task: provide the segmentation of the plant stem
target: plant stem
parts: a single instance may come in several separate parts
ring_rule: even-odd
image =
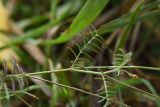
[[[68,68],[64,69],[59,69],[46,71],[35,72],[31,73],[24,73],[11,75],[6,75],[9,77],[16,76],[14,77],[19,76],[25,75],[24,76],[38,75],[51,73],[62,72],[66,71],[70,71],[71,69],[72,68]]]
[[[125,104],[120,102],[109,99],[97,94],[86,91],[78,88],[66,85],[59,83],[51,81],[37,77],[33,76],[27,76],[27,77],[36,79],[49,83],[57,85],[61,87],[66,88],[72,89],[83,93],[97,97],[108,100],[112,102],[119,103],[117,104],[123,105],[128,107],[129,106]]]
[[[156,71],[160,71],[160,68],[153,67],[141,66],[123,66],[120,68],[125,69],[140,69],[149,70]],[[120,66],[89,66],[84,68],[91,69],[113,69],[118,67]]]
[[[101,72],[94,71],[90,70],[80,70],[77,68],[78,69],[74,68],[67,68],[65,69],[60,69],[45,71],[36,72],[32,73],[24,73],[11,75],[7,75],[7,77],[11,77],[24,76],[22,75],[26,76],[37,75],[45,74],[54,73],[61,72],[72,71],[80,73],[83,73],[97,75],[101,75]],[[84,68],[89,69],[111,69],[113,70],[109,70],[104,73],[108,74],[109,73],[116,72],[116,68],[120,66],[89,66]],[[124,66],[120,68],[123,69],[140,69],[149,70],[156,71],[160,71],[160,68],[153,67],[141,66]]]

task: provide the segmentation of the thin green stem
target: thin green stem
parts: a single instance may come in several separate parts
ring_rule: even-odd
[[[83,70],[68,68],[64,69],[60,69],[54,70],[45,71],[30,73],[24,73],[12,75],[7,75],[7,77],[11,77],[24,76],[38,75],[45,74],[54,73],[61,72],[72,71],[81,73],[92,74],[97,75],[101,75],[101,73],[99,72],[88,70],[89,71],[85,70]]]
[[[78,69],[74,68],[67,68],[65,69],[61,69],[53,70],[45,71],[30,73],[26,73],[11,75],[7,75],[7,77],[15,77],[25,75],[25,76],[38,75],[53,73],[64,72],[68,71],[72,71],[80,73],[83,73],[97,75],[101,75],[101,73],[99,72],[94,71],[90,70],[80,70],[77,68]],[[89,69],[111,69],[113,70],[109,70],[105,72],[105,74],[112,73],[112,72],[116,72],[116,68],[120,66],[89,66],[84,68]],[[120,68],[123,69],[140,69],[149,70],[156,71],[160,71],[160,68],[153,67],[141,66],[124,66]]]
[[[112,102],[119,103],[117,104],[123,105],[128,107],[129,106],[123,103],[121,103],[117,101],[112,100],[97,94],[86,91],[78,88],[66,85],[59,83],[51,81],[37,77],[33,76],[27,76],[27,77],[36,79],[49,83],[57,85],[61,87],[66,88],[72,89],[83,93],[97,97],[108,100]]]
[[[140,66],[123,66],[120,68],[125,69],[138,69],[149,70],[156,71],[160,71],[160,68],[154,67]],[[84,68],[91,69],[113,69],[118,67],[120,66],[89,66]]]
[[[67,68],[65,69],[59,69],[55,70],[43,71],[30,73],[24,73],[12,75],[8,75],[6,76],[11,77],[14,76],[12,77],[16,76],[14,77],[19,76],[25,75],[25,76],[38,75],[44,74],[55,73],[59,72],[70,71],[71,69],[72,68]]]
[[[71,70],[76,72],[89,74],[97,75],[101,75],[103,73],[94,71],[88,70],[81,70],[77,69],[73,69]]]
[[[158,96],[154,94],[152,94],[148,92],[142,90],[138,88],[137,88],[125,83],[113,78],[107,75],[104,76],[110,79],[123,85],[135,90],[140,92],[143,93],[144,93],[150,96],[154,97],[158,99],[160,99],[160,96]]]

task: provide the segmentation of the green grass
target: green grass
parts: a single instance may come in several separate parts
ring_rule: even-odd
[[[25,105],[31,107],[40,107],[44,106],[51,107],[66,106],[77,107],[95,107],[100,106],[107,107],[112,105],[115,107],[119,106],[125,107],[140,106],[143,102],[147,107],[149,101],[155,106],[160,107],[160,100],[158,83],[160,74],[159,61],[159,57],[155,56],[155,51],[153,52],[148,47],[154,46],[154,42],[159,43],[159,38],[154,29],[159,28],[159,22],[155,22],[160,18],[159,1],[124,1],[106,0],[52,0],[44,2],[40,0],[44,5],[37,3],[35,0],[27,2],[24,0],[15,2],[11,17],[18,29],[24,32],[21,36],[17,36],[13,29],[5,34],[12,35],[11,40],[0,48],[0,52],[7,48],[13,49],[21,59],[20,63],[13,61],[13,69],[8,69],[3,60],[1,61],[0,86],[0,97],[1,101],[0,104],[7,106],[14,105],[14,106]],[[23,47],[26,42],[31,44],[38,48],[45,60],[42,64],[38,63],[31,55],[39,55],[39,52],[38,52],[33,49],[31,53]],[[119,11],[107,21],[106,12],[115,8],[118,7]],[[136,36],[136,41],[132,41],[132,36],[134,36],[137,23],[141,23]],[[20,14],[17,10],[22,8],[23,6],[28,10],[20,10],[25,13]],[[94,25],[94,22],[102,21],[103,23],[98,26]],[[131,3],[130,9],[124,4],[126,3]],[[156,25],[149,29],[151,23],[156,23]],[[131,52],[131,43],[133,43],[134,48]],[[30,8],[30,6],[35,6],[33,12]],[[112,38],[111,43],[108,45],[107,41]],[[30,18],[24,18],[30,14]],[[6,3],[13,3],[10,1],[6,1]],[[60,26],[59,28],[55,30],[56,26]],[[43,10],[43,14],[39,13]],[[15,16],[19,14],[19,18]]]

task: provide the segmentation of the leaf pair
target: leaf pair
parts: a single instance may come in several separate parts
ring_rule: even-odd
[[[113,61],[112,64],[116,67],[114,69],[118,71],[118,75],[119,75],[122,68],[124,66],[131,60],[132,54],[131,52],[127,53],[126,53],[121,49],[119,49],[115,55],[114,59],[113,57]]]

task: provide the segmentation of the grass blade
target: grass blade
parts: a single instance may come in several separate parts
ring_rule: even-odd
[[[70,26],[68,30],[61,35],[61,36],[54,40],[50,40],[46,41],[48,45],[49,44],[62,43],[67,41],[71,39],[79,32],[90,24],[92,23],[92,22],[100,13],[109,1],[110,0],[94,0],[94,3],[93,0],[87,0],[87,1],[76,17]]]
[[[144,2],[143,0],[137,7],[132,16],[130,21],[128,25],[125,29],[124,31],[117,42],[115,50],[115,52],[120,48],[124,48],[124,46],[128,38],[129,33],[133,25],[133,22],[137,15],[140,9],[140,8]]]
[[[110,22],[103,25],[99,28],[97,32],[99,33],[97,34],[103,34],[109,32],[111,32],[118,28],[121,28],[127,25],[130,21],[129,19],[128,21],[128,17],[129,17],[134,13],[129,13],[125,15]],[[138,16],[134,19],[133,23],[135,23],[139,21],[141,21],[147,19],[151,17],[154,17],[160,14],[160,11],[158,10],[155,10],[151,11],[146,13],[146,14],[139,16]],[[150,4],[149,4],[140,9],[140,11],[143,11],[147,9],[145,8],[152,8],[158,6],[160,3],[160,2],[155,2]]]

